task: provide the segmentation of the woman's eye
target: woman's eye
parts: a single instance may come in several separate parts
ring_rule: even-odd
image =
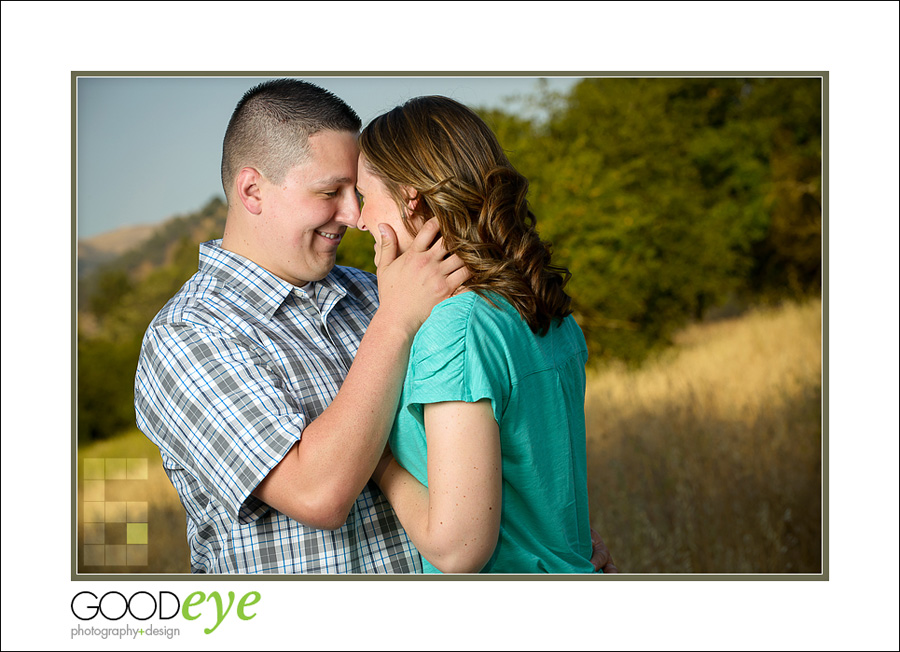
[[[356,193],[359,205],[360,210],[362,209],[365,203],[365,200],[362,194],[357,191]]]

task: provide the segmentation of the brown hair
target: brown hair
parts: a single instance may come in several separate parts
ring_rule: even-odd
[[[486,291],[496,292],[512,304],[535,333],[545,334],[553,321],[560,320],[571,313],[571,298],[562,290],[572,274],[565,268],[552,265],[549,245],[541,241],[535,227],[536,220],[526,201],[528,182],[509,162],[494,134],[474,111],[454,100],[439,96],[416,98],[374,119],[361,133],[359,143],[368,170],[380,179],[401,207],[408,202],[402,187],[410,187],[417,192],[420,201],[411,217],[401,210],[407,229],[413,233],[410,217],[437,218],[446,249],[460,257],[473,275],[464,285],[483,296]]]

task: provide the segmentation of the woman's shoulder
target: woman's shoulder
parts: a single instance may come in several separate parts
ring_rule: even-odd
[[[434,307],[428,320],[439,319],[445,320],[467,316],[480,298],[476,292],[470,291],[465,291],[443,300]]]
[[[422,328],[427,332],[432,331],[441,332],[445,338],[451,333],[477,333],[484,329],[493,330],[513,327],[519,320],[519,315],[509,303],[499,295],[490,292],[484,296],[474,291],[467,291],[444,300],[434,308]]]
[[[437,305],[417,334],[412,346],[405,386],[415,400],[422,403],[452,400],[472,401],[474,395],[502,397],[506,395],[503,389],[508,383],[508,334],[494,323],[498,318],[501,322],[509,319],[500,303],[494,304],[472,290],[450,298]]]
[[[421,350],[452,349],[458,347],[464,347],[467,340],[474,336],[480,339],[481,332],[492,319],[496,319],[499,315],[491,315],[490,311],[496,311],[495,307],[483,297],[472,290],[452,296],[435,306],[415,337],[413,348]]]
[[[473,292],[465,292],[446,299],[434,307],[429,316],[420,328],[413,343],[413,350],[438,350],[452,346],[456,343],[464,342],[470,317],[477,298]]]

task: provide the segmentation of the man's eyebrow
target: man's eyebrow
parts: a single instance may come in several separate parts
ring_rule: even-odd
[[[354,184],[354,180],[348,177],[330,177],[321,179],[314,182],[314,185],[319,186],[329,186],[347,184]]]

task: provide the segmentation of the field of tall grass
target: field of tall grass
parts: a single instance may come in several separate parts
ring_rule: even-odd
[[[822,571],[822,504],[821,301],[751,313],[735,319],[692,326],[679,335],[676,347],[663,357],[635,371],[612,367],[590,377],[586,405],[592,523],[602,533],[621,571],[635,573],[818,573]]]
[[[679,335],[675,348],[640,369],[606,368],[589,377],[586,408],[592,525],[602,533],[621,571],[629,573],[818,573],[822,571],[821,414],[821,305],[819,301],[749,314],[736,319],[692,326]],[[147,459],[147,480],[106,480],[106,501],[147,501],[147,563],[86,565],[81,554],[78,571],[92,573],[189,573],[183,509],[161,466],[158,450],[137,430],[79,450],[79,471],[83,479],[84,459]],[[127,535],[124,524],[106,524],[106,544],[124,543]],[[79,483],[79,552],[84,542],[84,481]]]

